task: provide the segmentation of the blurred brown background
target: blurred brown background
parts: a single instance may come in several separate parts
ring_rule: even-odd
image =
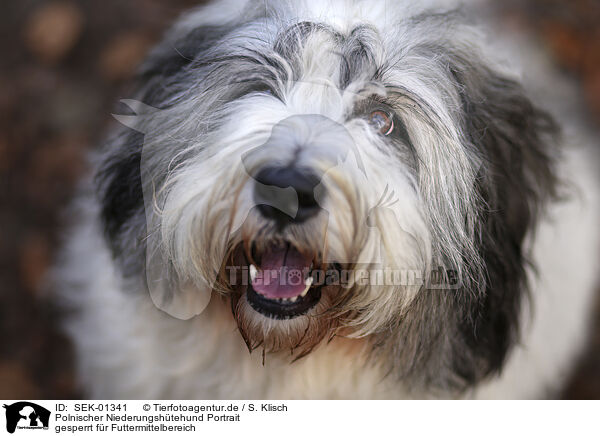
[[[73,356],[68,342],[57,328],[57,313],[39,298],[45,272],[50,264],[60,236],[59,215],[71,196],[76,182],[85,170],[85,153],[101,140],[103,128],[111,121],[110,114],[118,97],[127,97],[126,83],[147,50],[171,21],[183,10],[199,2],[191,0],[3,0],[0,4],[0,389],[0,398],[23,399],[49,398],[58,399],[80,397],[73,375]],[[579,83],[591,124],[600,125],[600,0],[511,0],[502,4],[502,16],[507,23],[540,38],[560,69]],[[567,398],[600,398],[600,306],[597,311],[596,333],[563,395]]]

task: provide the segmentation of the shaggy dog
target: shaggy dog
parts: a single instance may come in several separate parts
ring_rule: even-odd
[[[94,160],[97,175],[85,185],[73,211],[76,222],[57,271],[58,289],[73,310],[65,323],[76,344],[81,381],[93,398],[521,398],[551,395],[559,388],[583,342],[598,262],[598,184],[589,147],[561,137],[555,119],[532,102],[514,73],[491,56],[495,51],[457,9],[410,1],[221,0],[186,14],[141,67],[135,100],[126,100],[117,118],[123,125]]]

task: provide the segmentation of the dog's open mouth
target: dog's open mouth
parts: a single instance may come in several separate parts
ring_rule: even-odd
[[[246,292],[246,297],[251,307],[258,312],[268,317],[279,319],[289,319],[306,313],[317,304],[321,297],[321,286],[313,282],[313,269],[314,261],[313,257],[300,252],[290,243],[269,246],[263,253],[253,257],[253,261],[249,263],[250,284]]]

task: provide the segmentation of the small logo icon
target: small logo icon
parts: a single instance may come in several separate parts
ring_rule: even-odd
[[[51,412],[45,408],[34,403],[23,401],[4,406],[6,415],[6,428],[9,433],[14,433],[16,429],[48,429],[50,416]]]

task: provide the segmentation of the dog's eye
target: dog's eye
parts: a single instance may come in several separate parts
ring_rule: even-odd
[[[382,135],[387,136],[392,133],[394,129],[394,125],[393,116],[386,112],[382,110],[377,110],[370,113],[368,117],[368,121],[375,129],[379,131]]]

